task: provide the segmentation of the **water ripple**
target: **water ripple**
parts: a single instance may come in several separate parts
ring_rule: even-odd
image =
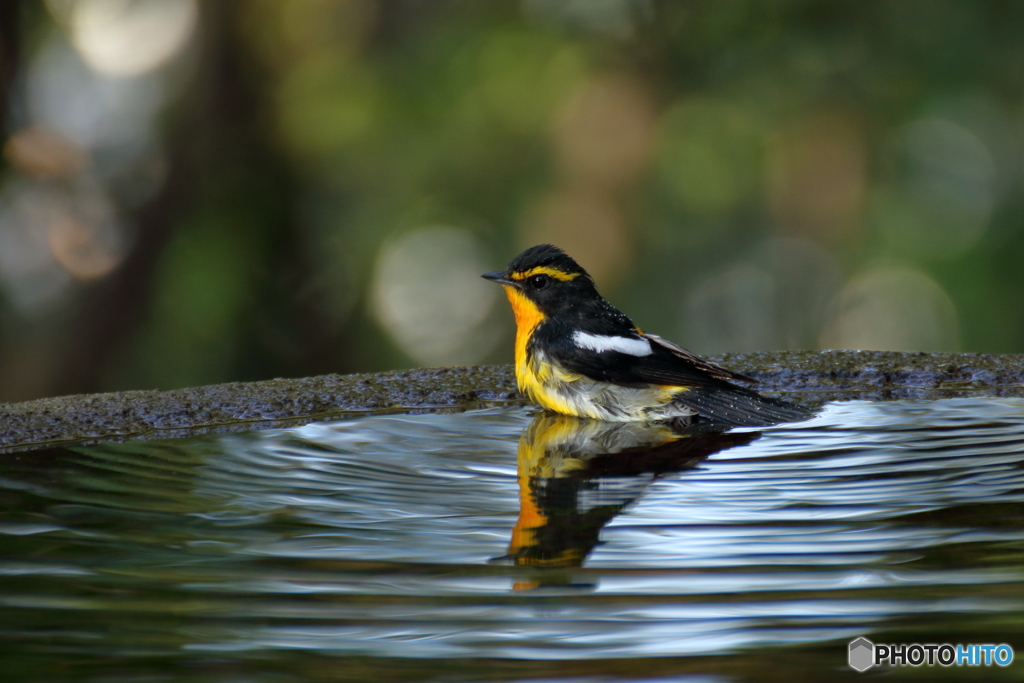
[[[88,652],[105,656],[238,657],[245,653],[311,652],[386,658],[488,658],[560,660],[724,654],[784,644],[794,648],[834,640],[841,658],[845,640],[896,624],[912,629],[991,633],[993,621],[1024,615],[1024,400],[964,400],[836,403],[805,423],[664,442],[701,451],[624,467],[630,455],[573,454],[563,443],[539,448],[530,410],[495,410],[453,415],[379,417],[177,441],[112,444],[9,457],[0,476],[0,535],[4,540],[0,604],[8,615],[0,635],[29,645],[32,652]],[[606,441],[636,436],[615,432]]]

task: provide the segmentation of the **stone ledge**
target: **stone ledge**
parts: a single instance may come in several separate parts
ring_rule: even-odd
[[[0,405],[0,452],[27,450],[61,444],[152,438],[175,438],[219,431],[239,431],[297,425],[316,420],[359,415],[457,410],[522,401],[516,389],[511,365],[422,369],[358,375],[330,375],[299,379],[280,379],[161,391],[140,391],[60,397]],[[786,395],[789,399],[809,405],[835,400],[935,399],[962,396],[1024,396],[1024,355],[948,354],[853,351],[816,352],[764,352],[710,356],[712,360],[760,380],[759,390]]]

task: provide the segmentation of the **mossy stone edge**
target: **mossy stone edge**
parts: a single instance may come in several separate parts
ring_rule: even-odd
[[[150,438],[176,438],[218,431],[239,431],[297,425],[320,419],[372,414],[456,411],[524,400],[517,392],[511,365],[420,369],[372,374],[338,375],[225,384],[165,391],[137,391],[60,397],[0,405],[0,452],[22,451],[62,444]],[[824,351],[816,352],[761,352],[711,356],[712,360],[761,381],[757,389],[808,405],[834,400],[930,399],[969,396],[1024,396],[1024,355],[1006,355],[856,351]]]

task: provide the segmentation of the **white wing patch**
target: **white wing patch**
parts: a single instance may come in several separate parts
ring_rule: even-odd
[[[649,341],[645,339],[593,334],[577,330],[573,335],[573,340],[577,346],[599,352],[614,351],[638,357],[647,356],[653,352]]]

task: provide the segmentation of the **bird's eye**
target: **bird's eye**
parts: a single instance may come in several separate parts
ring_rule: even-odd
[[[538,290],[544,288],[549,282],[549,277],[546,275],[542,275],[538,274],[540,275],[535,275],[529,279],[531,287]]]

